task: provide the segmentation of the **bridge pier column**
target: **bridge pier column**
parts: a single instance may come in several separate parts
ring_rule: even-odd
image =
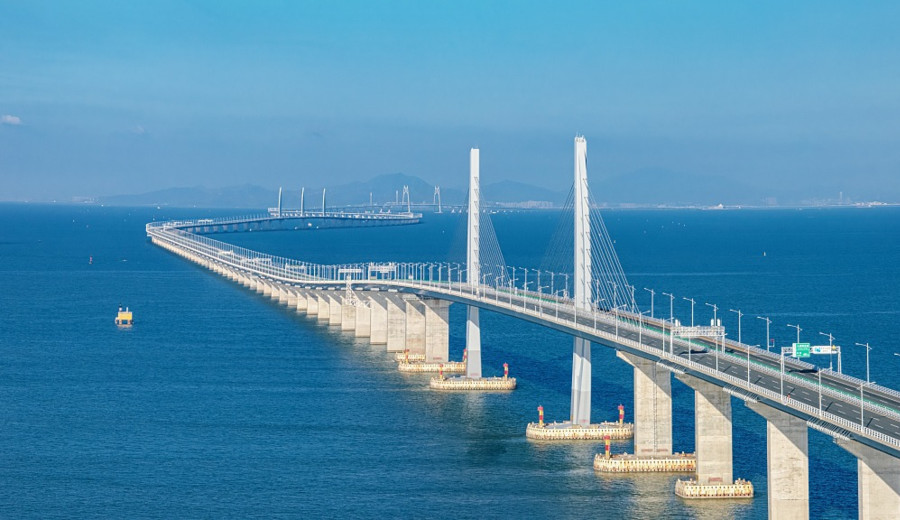
[[[340,325],[342,322],[342,308],[341,295],[329,290],[326,297],[328,301],[329,309],[328,322],[332,325]]]
[[[900,518],[900,460],[859,442],[851,440],[836,439],[835,442],[858,458],[858,500],[859,518],[865,520],[884,520]]]
[[[482,379],[481,347],[479,307],[469,306],[467,308],[466,335],[466,347],[467,351],[466,362],[466,377],[472,379]]]
[[[256,286],[255,290],[257,293],[264,294],[265,296],[266,292],[267,286],[266,282],[260,279],[256,279]]]
[[[696,479],[700,485],[715,484],[723,484],[728,485],[733,483],[731,396],[718,386],[685,373],[677,378],[695,390],[695,421]]]
[[[306,312],[308,309],[308,296],[307,291],[298,288],[297,293],[296,308],[297,312]]]
[[[426,362],[447,362],[449,359],[449,312],[450,302],[438,299],[429,299],[424,301],[425,307],[425,346]]]
[[[280,304],[289,305],[291,302],[291,298],[292,294],[289,288],[285,285],[279,284],[279,294],[278,301]]]
[[[808,428],[806,421],[766,405],[747,401],[746,406],[765,418],[767,422],[767,476],[768,515],[771,520],[783,519],[790,520],[797,519],[801,520],[809,518]]]
[[[323,290],[319,289],[316,292],[318,315],[317,313],[317,321],[320,323],[328,323],[330,319],[330,304]]]
[[[298,291],[295,287],[291,287],[287,289],[287,299],[286,303],[288,307],[296,308],[298,300]]]
[[[313,289],[306,292],[307,300],[307,307],[306,312],[308,316],[317,316],[319,307],[318,306],[318,290]]]
[[[357,312],[357,302],[345,297],[341,297],[341,311],[342,315],[341,322],[341,331],[347,331],[354,330],[356,326]]]
[[[570,418],[572,424],[586,427],[590,425],[591,398],[591,345],[589,341],[575,336],[573,347],[572,384],[571,393]]]
[[[661,367],[655,362],[630,354],[619,351],[616,356],[634,367],[634,451],[635,455],[672,455],[673,444],[672,425],[672,406],[671,375],[669,371]]]
[[[386,340],[387,348],[387,352],[402,352],[406,347],[406,301],[398,296],[388,296],[386,299],[387,313],[387,336]]]
[[[371,320],[370,321],[370,344],[388,344],[388,299],[380,294],[373,294],[369,300]],[[390,346],[386,350],[391,351]]]
[[[406,300],[406,348],[411,353],[422,354],[426,354],[426,330],[425,305],[422,300],[417,298]]]
[[[362,295],[356,309],[355,337],[370,337],[371,333],[371,322],[372,314],[371,312],[372,298],[366,295]]]

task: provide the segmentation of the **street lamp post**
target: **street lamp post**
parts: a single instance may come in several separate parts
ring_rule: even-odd
[[[834,336],[830,333],[827,334],[822,332],[818,332],[821,335],[829,338],[829,370],[833,370],[833,340]]]
[[[714,310],[714,315],[713,326],[717,326],[717,309],[718,309],[717,305],[708,303],[705,303],[705,305],[710,307]]]
[[[751,377],[750,373],[751,367],[751,362],[750,349],[748,346],[747,351],[747,379],[748,389],[749,389],[751,382]],[[758,348],[760,346],[756,345],[754,345]]]
[[[788,327],[795,328],[797,332],[797,339],[796,343],[800,343],[800,333],[802,329],[797,325],[787,324]]]
[[[670,293],[667,293],[663,292],[662,294],[670,297],[670,316],[669,320],[670,322],[674,322],[674,315],[673,311],[674,299],[674,295]]]
[[[695,301],[693,298],[689,298],[683,297],[684,300],[692,302],[691,303],[691,327],[694,327],[694,309]]]
[[[738,316],[739,323],[738,324],[738,343],[742,345],[741,332],[741,324],[743,313],[739,310],[730,309],[730,311],[736,313]]]
[[[866,344],[856,343],[857,346],[866,347],[866,384],[870,384],[869,360],[869,353],[871,349],[867,341]]]
[[[651,294],[651,304],[650,315],[651,319],[654,318],[654,306],[655,292],[653,289],[645,288],[643,289]]]
[[[820,417],[822,414],[822,396],[821,369],[817,370],[818,376],[818,381],[819,407],[818,407]]]
[[[765,320],[766,324],[766,339],[767,351],[771,350],[770,349],[770,341],[769,332],[771,320],[767,317],[765,317],[757,316],[757,319]]]

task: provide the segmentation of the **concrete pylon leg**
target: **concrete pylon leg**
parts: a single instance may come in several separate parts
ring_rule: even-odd
[[[768,513],[769,519],[801,520],[809,518],[808,426],[805,421],[784,412],[760,403],[746,402],[747,407],[756,412],[767,420],[767,476]]]
[[[478,379],[482,377],[481,350],[480,324],[479,311],[478,307],[469,306],[467,310],[466,335],[466,347],[467,351],[466,368],[466,378]]]
[[[576,337],[574,338],[573,355],[571,401],[571,423],[587,427],[590,423],[591,399],[591,346],[588,340]]]
[[[401,352],[406,349],[406,302],[402,298],[395,296],[386,297],[387,332],[386,330],[386,350],[389,352]]]
[[[331,291],[326,296],[329,306],[329,324],[334,325],[340,325],[342,322],[342,311],[341,296]]]
[[[655,362],[630,354],[619,351],[616,356],[634,367],[634,452],[638,455],[671,455],[673,447],[671,374]]]
[[[721,387],[692,376],[684,374],[677,378],[695,390],[695,440],[697,476],[696,480],[700,485],[715,484],[733,484],[731,397]]]
[[[864,520],[884,520],[900,518],[900,459],[888,455],[856,441],[836,439],[835,442],[858,458],[858,499],[859,519]]]
[[[425,306],[423,300],[414,299],[410,299],[406,301],[406,347],[411,353],[422,354],[426,354],[425,343],[426,330],[425,315]]]
[[[362,296],[356,310],[355,337],[370,337],[371,333],[371,298],[366,296]]]
[[[425,306],[425,346],[426,362],[434,362],[441,363],[449,360],[449,312],[450,302],[444,300],[434,299],[424,300]]]
[[[388,344],[388,303],[387,298],[374,292],[369,301],[371,321],[370,326],[370,343],[374,345]]]

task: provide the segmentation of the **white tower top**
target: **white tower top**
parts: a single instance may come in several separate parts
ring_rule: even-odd
[[[574,217],[575,221],[574,252],[574,302],[577,308],[589,310],[591,303],[591,241],[589,192],[587,178],[587,148],[586,141],[583,136],[575,137],[574,193]]]
[[[478,285],[480,280],[480,231],[479,227],[480,211],[480,193],[479,182],[480,150],[473,147],[470,151],[470,171],[468,205],[467,259],[467,280],[469,285],[473,287]]]

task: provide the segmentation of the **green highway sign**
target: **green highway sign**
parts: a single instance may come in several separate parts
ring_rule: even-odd
[[[792,343],[795,358],[806,358],[810,357],[810,343]]]

